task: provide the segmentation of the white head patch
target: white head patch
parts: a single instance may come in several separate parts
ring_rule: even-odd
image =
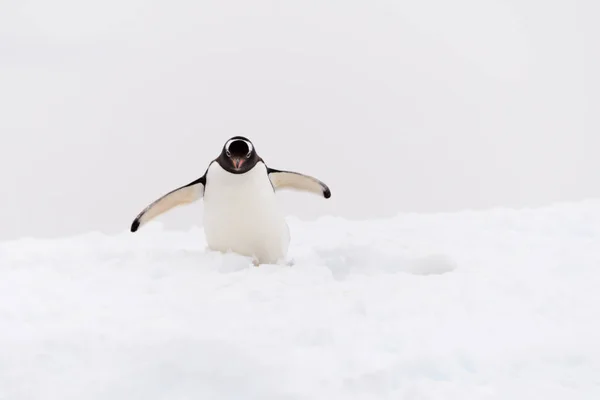
[[[248,154],[252,153],[253,149],[253,146],[251,142],[247,140],[238,138],[234,138],[236,139],[230,139],[230,140],[226,142],[225,147],[226,152],[229,154],[230,149],[229,151],[230,145],[234,142],[241,141],[245,143],[247,145],[248,149]]]

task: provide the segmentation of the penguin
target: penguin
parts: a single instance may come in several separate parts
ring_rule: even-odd
[[[203,199],[204,229],[208,249],[224,253],[231,252],[252,258],[254,265],[267,264],[275,264],[285,262],[290,242],[290,231],[282,211],[276,201],[276,192],[287,189],[314,194],[327,199],[331,197],[331,191],[326,184],[314,177],[297,172],[275,169],[268,166],[258,154],[252,142],[244,136],[234,136],[225,142],[218,157],[212,160],[201,177],[185,185],[172,190],[148,205],[135,218],[130,229],[134,233],[147,222],[176,207]]]

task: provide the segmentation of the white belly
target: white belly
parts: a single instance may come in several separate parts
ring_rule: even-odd
[[[223,252],[231,251],[243,255],[252,257],[261,263],[276,263],[285,259],[290,241],[289,229],[283,214],[278,205],[264,163],[259,163],[251,170],[243,174],[232,174],[222,169],[216,161],[209,167],[204,195],[204,215],[203,222],[207,242],[210,249]]]

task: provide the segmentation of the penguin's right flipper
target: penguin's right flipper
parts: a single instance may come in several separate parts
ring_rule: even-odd
[[[140,212],[134,220],[131,226],[131,232],[136,232],[138,228],[150,220],[164,213],[177,206],[191,203],[202,198],[204,194],[204,190],[206,182],[206,175],[186,185],[176,189],[157,199]]]

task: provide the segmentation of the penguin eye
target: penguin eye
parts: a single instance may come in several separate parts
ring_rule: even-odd
[[[253,152],[248,152],[246,156],[246,158],[250,158],[252,153]]]
[[[226,154],[229,158],[231,155],[231,154],[229,150],[226,150]]]

